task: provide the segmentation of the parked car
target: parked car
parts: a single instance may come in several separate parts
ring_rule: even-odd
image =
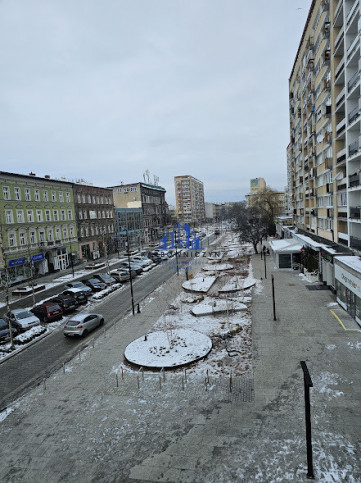
[[[95,314],[83,313],[81,314],[77,314],[69,318],[69,319],[64,326],[64,336],[85,336],[92,330],[104,323],[104,317],[100,314]]]
[[[142,271],[142,267],[134,262],[130,262],[130,266],[132,273],[132,277],[134,271],[136,274],[140,274]],[[124,262],[118,267],[129,271],[129,266],[128,262]]]
[[[80,289],[84,292],[88,294],[91,294],[93,290],[82,282],[78,281],[73,281],[75,282],[70,282],[63,287],[66,289],[71,289],[75,288],[76,289]]]
[[[0,320],[0,343],[5,343],[9,341],[10,339],[10,333],[8,321],[2,318]],[[18,333],[18,330],[14,327],[12,327],[12,334],[14,338]]]
[[[36,326],[40,326],[40,321],[38,317],[37,317],[27,309],[13,309],[10,313],[10,317],[11,325],[16,328],[20,332],[25,331],[30,328]]]
[[[148,266],[152,264],[154,262],[147,257],[139,255],[135,255],[137,256],[132,257],[132,260],[136,262],[140,262],[143,266]]]
[[[76,288],[71,288],[73,289],[68,289],[62,292],[61,296],[62,295],[74,297],[78,305],[83,305],[87,303],[88,299],[87,295],[82,289]]]
[[[53,297],[47,300],[47,302],[50,302],[58,304],[61,307],[64,314],[72,312],[76,310],[79,305],[75,298],[70,295],[66,295],[60,294],[55,297]]]
[[[51,302],[44,302],[44,303],[37,305],[30,310],[34,314],[39,318],[41,322],[51,322],[62,319],[63,313],[62,308],[58,304]]]
[[[115,279],[111,276],[106,273],[100,273],[94,275],[94,278],[96,278],[102,282],[103,282],[107,285],[111,285],[115,283]]]
[[[119,283],[127,281],[130,279],[129,270],[115,270],[111,272],[111,276]]]
[[[105,289],[106,288],[106,284],[98,279],[96,278],[92,278],[90,279],[86,279],[82,281],[83,283],[89,287],[90,287],[93,292],[98,292]]]

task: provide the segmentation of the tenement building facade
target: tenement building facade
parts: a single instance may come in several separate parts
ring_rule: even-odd
[[[361,249],[361,151],[360,118],[361,107],[360,98],[360,36],[361,28],[359,0],[313,0],[296,56],[289,80],[290,140],[287,150],[288,189],[290,193],[294,225],[305,232],[313,233],[329,241],[339,243],[355,249]]]

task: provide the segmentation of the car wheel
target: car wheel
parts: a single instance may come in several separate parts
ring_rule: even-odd
[[[70,337],[69,334],[64,333],[64,336],[68,338]]]
[[[83,337],[86,337],[88,335],[88,331],[89,330],[85,329],[82,334]]]
[[[99,326],[102,326],[104,324],[104,320],[103,317],[100,321]]]

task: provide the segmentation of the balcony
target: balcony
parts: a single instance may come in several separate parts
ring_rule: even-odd
[[[340,92],[336,98],[336,107],[340,107],[339,106],[345,99],[345,88],[343,88],[341,92]]]
[[[335,70],[335,78],[336,78],[340,75],[344,68],[345,60],[344,56],[339,63]]]
[[[335,40],[335,51],[336,51],[338,47],[341,43],[341,42],[343,39],[344,32],[344,28],[342,27]]]
[[[349,155],[350,157],[358,152],[359,146],[359,141],[357,140],[355,141],[349,145]]]
[[[339,123],[337,124],[336,129],[336,135],[338,136],[344,132],[345,130],[346,123],[346,119],[344,119]]]
[[[341,163],[345,162],[346,158],[346,148],[343,148],[343,149],[337,152],[337,164],[341,164]]]
[[[339,16],[340,13],[342,17],[342,12],[343,0],[339,0],[339,1],[335,9],[334,18],[336,22],[338,16]]]
[[[350,46],[347,50],[347,58],[348,60],[352,57],[353,53],[357,50],[359,50],[359,38],[357,35],[356,37]]]
[[[361,247],[361,239],[356,237],[350,236],[350,247],[352,248],[359,249],[360,251]]]
[[[350,92],[353,88],[359,81],[360,76],[359,72],[356,72],[351,78],[348,83],[348,92]]]
[[[360,175],[359,173],[355,173],[355,174],[349,176],[349,188],[352,188],[360,185]]]
[[[355,13],[359,5],[359,0],[355,0],[355,1],[351,9],[346,18],[346,22],[347,26],[351,23],[353,16]]]
[[[359,220],[361,217],[361,211],[360,207],[350,207],[350,218],[352,219]]]
[[[359,108],[357,107],[350,112],[348,117],[349,123],[350,124],[354,122],[359,116]]]

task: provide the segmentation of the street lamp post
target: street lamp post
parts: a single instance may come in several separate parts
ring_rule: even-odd
[[[0,247],[2,259],[4,264],[5,280],[6,305],[7,314],[9,331],[10,335],[10,342],[11,348],[13,351],[15,347],[13,338],[11,321],[10,316],[9,292],[9,285],[8,272],[6,264],[5,247],[4,249],[3,240],[1,226],[0,227]]]
[[[129,239],[128,230],[126,230],[126,235],[127,239],[126,243],[128,262],[129,273],[130,279],[131,297],[132,306],[132,310],[133,316],[135,315],[134,302],[133,285],[132,281],[132,277],[130,261],[129,241]]]
[[[71,239],[69,236],[70,250],[70,258],[72,273],[73,279],[74,277],[74,266],[73,259],[72,246]]]

